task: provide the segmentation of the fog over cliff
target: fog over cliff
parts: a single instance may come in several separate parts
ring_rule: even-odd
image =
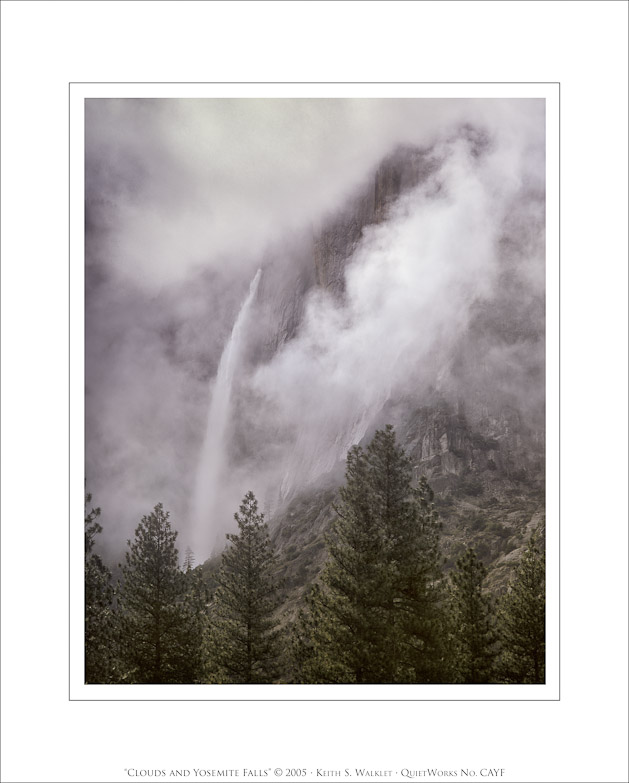
[[[106,556],[115,561],[142,515],[163,501],[180,533],[180,549],[192,544],[199,561],[218,547],[242,496],[251,488],[271,515],[302,488],[340,475],[346,450],[381,424],[439,394],[481,408],[495,394],[543,430],[544,154],[544,102],[539,100],[332,99],[180,100],[91,99],[86,102],[86,481],[94,502],[102,507]],[[223,376],[220,438],[207,421],[221,378],[221,358],[229,346],[236,349],[232,374]],[[205,459],[213,466],[211,499],[203,496]]]

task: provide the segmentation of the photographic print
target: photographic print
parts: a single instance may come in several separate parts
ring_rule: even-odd
[[[85,523],[84,684],[90,685],[201,685],[210,699],[213,686],[229,685],[324,685],[543,685],[546,681],[546,107],[545,98],[190,97],[85,98],[85,355]]]

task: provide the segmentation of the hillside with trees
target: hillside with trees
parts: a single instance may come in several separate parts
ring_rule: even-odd
[[[85,683],[360,683],[544,683],[545,674],[545,579],[543,529],[536,531],[530,538],[506,588],[498,593],[487,586],[488,570],[472,546],[448,568],[441,547],[442,531],[433,491],[424,476],[415,481],[411,463],[390,425],[376,432],[366,447],[353,446],[347,455],[345,479],[332,505],[334,516],[324,536],[323,568],[297,591],[286,582],[287,564],[275,547],[253,492],[247,492],[235,517],[239,533],[229,535],[220,559],[194,567],[194,554],[188,549],[181,564],[169,515],[159,503],[140,522],[128,547],[117,584],[94,549],[101,531],[100,509],[87,509],[92,497],[86,496],[85,573]]]

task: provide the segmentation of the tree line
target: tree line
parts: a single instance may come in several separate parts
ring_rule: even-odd
[[[188,549],[182,568],[168,512],[159,504],[141,521],[128,545],[118,584],[93,548],[101,530],[99,508],[90,508],[91,496],[86,496],[85,535],[85,683],[543,683],[545,679],[545,572],[542,530],[533,534],[505,594],[496,600],[485,588],[487,570],[472,548],[467,550],[448,574],[444,573],[440,545],[441,526],[433,502],[433,493],[424,477],[413,487],[411,465],[390,426],[377,432],[367,448],[353,447],[347,456],[345,485],[340,489],[335,521],[326,539],[328,556],[321,574],[309,590],[296,617],[288,617],[282,607],[281,563],[254,494],[248,491],[235,517],[239,532],[228,535],[218,572],[208,581]]]

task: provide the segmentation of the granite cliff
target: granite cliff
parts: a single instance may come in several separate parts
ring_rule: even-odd
[[[532,531],[544,520],[545,437],[544,396],[544,293],[527,260],[532,252],[544,256],[543,194],[524,188],[519,197],[526,207],[516,204],[500,229],[498,274],[490,291],[471,302],[469,322],[444,355],[438,347],[420,384],[386,400],[369,421],[361,441],[366,443],[377,427],[392,423],[414,467],[415,476],[425,475],[433,488],[443,525],[443,552],[448,569],[468,546],[473,546],[489,568],[489,585],[500,592]],[[354,251],[368,228],[387,221],[389,211],[407,191],[426,180],[440,164],[431,150],[401,148],[382,162],[344,208],[313,229],[311,236],[294,241],[289,266],[271,258],[261,287],[259,307],[263,326],[256,337],[257,357],[268,357],[299,334],[307,295],[320,288],[342,305],[345,294],[346,274]],[[316,577],[325,559],[325,533],[334,517],[333,503],[344,472],[342,461],[310,485],[293,488],[271,511],[272,536],[284,561],[289,604],[295,606],[304,590]],[[474,156],[482,156],[488,140],[468,127],[460,129]]]

